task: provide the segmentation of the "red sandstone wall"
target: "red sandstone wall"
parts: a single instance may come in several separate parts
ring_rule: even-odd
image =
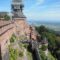
[[[16,20],[15,21],[16,31],[20,33],[20,35],[27,35],[25,34],[29,33],[29,27],[27,23],[26,24],[26,20],[22,19],[24,20],[20,19],[21,20],[18,19]]]
[[[16,19],[15,21],[16,31],[19,32],[20,35],[25,35],[27,38],[28,39],[30,40],[30,32],[31,34],[31,38],[34,40],[38,39],[36,37],[37,35],[34,27],[31,27],[30,29],[30,25],[27,24],[26,20],[22,19]],[[31,30],[32,28],[32,32]]]
[[[0,40],[1,52],[2,58],[4,54],[5,54],[6,50],[7,49],[9,44],[10,44],[10,41],[9,40],[14,31],[14,24],[10,22],[6,21],[1,21],[3,22],[0,22],[1,23],[0,26]],[[4,24],[3,25],[3,23],[4,23]],[[10,23],[12,24],[9,24]],[[6,26],[6,24],[7,24],[7,25]]]
[[[18,34],[20,35],[18,36],[22,35],[26,36],[28,40],[29,38],[30,40],[30,32],[31,34],[31,38],[34,40],[36,40],[36,32],[35,34],[34,30],[32,26],[32,32],[29,25],[27,24],[25,19],[17,19],[13,22],[9,21],[0,21],[0,43],[2,56],[3,56],[5,52],[8,47],[8,46],[10,43],[9,38],[10,40],[10,38],[13,33]],[[10,25],[10,23],[11,23],[11,24]]]
[[[7,50],[9,45],[10,45],[10,40],[9,40],[13,33],[14,33],[18,36],[22,36],[20,35],[27,37],[28,40],[30,40],[30,36],[31,34],[31,39],[36,40],[36,38],[37,34],[36,34],[34,29],[33,28],[32,26],[30,29],[30,25],[28,25],[25,19],[15,19],[17,18],[13,19],[16,21],[0,21],[0,39],[1,53],[2,58],[3,57]],[[32,31],[31,29],[32,27]]]

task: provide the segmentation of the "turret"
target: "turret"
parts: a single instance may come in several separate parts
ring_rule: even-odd
[[[22,1],[23,0],[12,0],[12,4],[11,8],[12,6],[12,11],[13,17],[18,18],[25,18],[25,16],[23,14],[23,9],[24,5]]]

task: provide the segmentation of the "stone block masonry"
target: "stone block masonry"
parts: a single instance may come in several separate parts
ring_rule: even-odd
[[[19,19],[13,20],[13,21],[2,21],[0,20],[0,52],[1,54],[0,54],[0,58],[1,60],[6,60],[7,59],[8,60],[8,51],[7,50],[8,50],[8,47],[10,45],[10,40],[9,39],[10,39],[13,33],[15,33],[16,35],[18,35],[18,36],[24,36],[27,37],[28,40],[30,40],[30,27],[24,19],[21,19],[19,20]],[[34,35],[35,37],[32,38],[35,38],[36,36]],[[6,56],[6,59],[5,59],[5,56]],[[7,56],[6,55],[7,55]]]
[[[0,21],[0,53],[1,51],[0,58],[2,60],[6,60],[7,59],[8,60],[8,47],[10,43],[10,41],[9,40],[14,31],[14,26],[13,22],[9,21]]]

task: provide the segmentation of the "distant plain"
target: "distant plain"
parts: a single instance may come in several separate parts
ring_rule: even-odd
[[[44,26],[55,31],[60,31],[60,22],[46,22],[42,21],[44,22],[40,21],[28,21],[28,22],[30,25],[39,26],[43,25]]]

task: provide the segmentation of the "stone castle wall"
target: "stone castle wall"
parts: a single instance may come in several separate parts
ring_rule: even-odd
[[[17,19],[13,21],[0,21],[0,47],[1,51],[0,49],[1,55],[3,58],[4,56],[7,52],[8,47],[10,44],[10,40],[9,40],[14,32],[17,36],[23,36],[28,37],[26,38],[30,40],[30,34],[31,32],[30,27],[27,23],[25,19]],[[33,30],[31,35],[33,39],[36,39],[36,36],[33,32]],[[3,60],[6,58],[2,59]]]
[[[10,42],[9,40],[11,36],[14,31],[14,26],[13,22],[9,21],[0,21],[0,47],[1,51],[0,49],[1,55],[0,56],[1,56],[0,60],[2,57],[2,60],[4,60],[6,58],[3,59],[4,55],[6,54],[8,49],[8,44],[9,46]]]

